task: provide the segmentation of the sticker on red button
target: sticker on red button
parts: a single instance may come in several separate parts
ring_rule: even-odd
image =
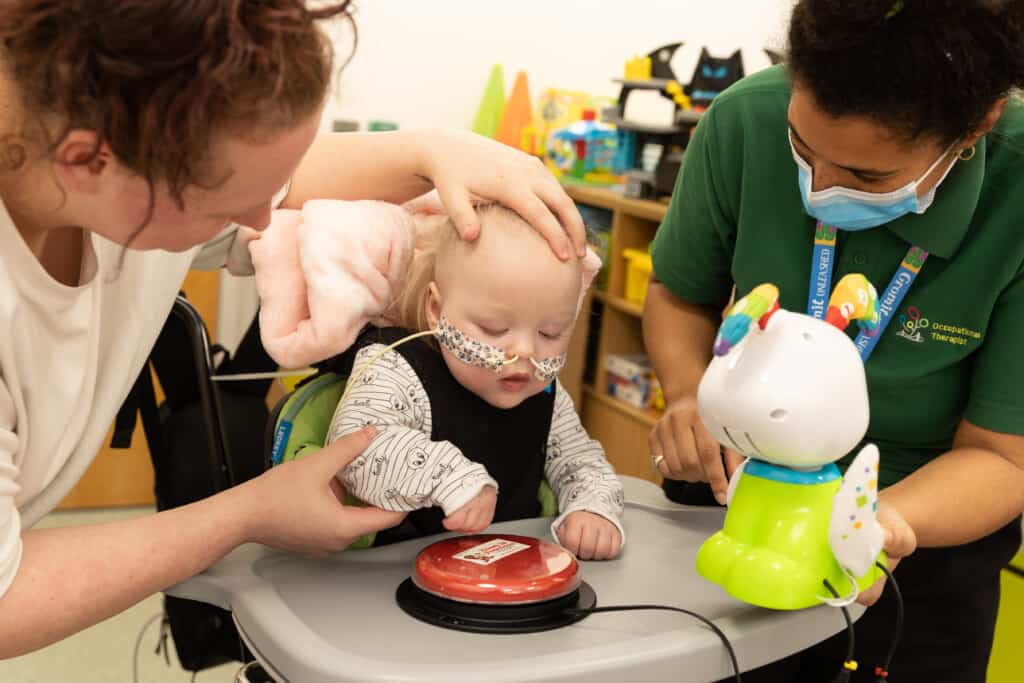
[[[503,558],[518,552],[529,549],[529,545],[503,538],[496,538],[453,555],[453,558],[482,565],[489,565]]]
[[[578,561],[569,551],[551,542],[529,537],[514,535],[483,534],[470,536],[457,536],[433,543],[422,550],[417,557],[412,579],[416,586],[437,596],[463,602],[494,604],[524,604],[553,599],[567,595],[579,587],[581,580]]]

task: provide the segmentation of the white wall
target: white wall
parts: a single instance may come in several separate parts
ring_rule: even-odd
[[[769,64],[761,49],[765,46],[782,46],[792,0],[628,0],[615,3],[601,0],[360,0],[358,13],[359,45],[354,57],[339,79],[336,95],[328,105],[324,119],[349,118],[364,122],[372,118],[395,120],[403,127],[469,127],[494,62],[504,65],[506,89],[510,89],[517,70],[526,70],[534,99],[543,87],[557,87],[615,96],[619,88],[610,79],[621,76],[624,60],[635,54],[645,54],[666,43],[684,41],[673,66],[681,82],[689,81],[701,46],[706,44],[714,56],[726,56],[741,46],[748,73]],[[335,30],[339,55],[347,55],[352,43],[345,31]]]

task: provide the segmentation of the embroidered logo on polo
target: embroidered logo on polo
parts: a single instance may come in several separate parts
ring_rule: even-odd
[[[900,328],[896,335],[916,343],[922,343],[925,338],[921,333],[930,326],[930,320],[922,315],[920,311],[916,306],[909,306],[905,314],[901,314],[898,319],[899,320]]]
[[[972,342],[981,342],[984,333],[961,325],[933,322],[916,306],[909,306],[904,313],[899,315],[898,319],[900,328],[897,332],[897,336],[912,342],[920,344],[929,339],[938,342],[958,346],[966,346]]]

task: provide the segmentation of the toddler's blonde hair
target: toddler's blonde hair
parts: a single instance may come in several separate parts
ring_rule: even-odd
[[[449,218],[437,216],[418,220],[416,253],[402,289],[385,316],[398,325],[418,331],[425,331],[431,329],[426,313],[427,296],[430,283],[437,280],[438,263],[450,255],[461,239],[455,225]],[[499,204],[484,204],[476,207],[476,212],[483,230],[519,228],[542,239],[519,214]]]

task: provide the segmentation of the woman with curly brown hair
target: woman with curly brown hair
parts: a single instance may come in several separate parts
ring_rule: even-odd
[[[866,439],[881,449],[878,518],[886,533],[885,549],[906,598],[906,623],[891,671],[892,680],[984,682],[999,601],[1000,571],[1020,546],[1024,488],[1024,368],[1019,351],[1024,332],[1024,105],[1016,92],[1024,85],[1024,0],[799,0],[791,17],[786,64],[749,76],[716,99],[695,132],[665,221],[653,245],[654,276],[644,315],[644,335],[670,405],[648,444],[667,479],[708,482],[721,503],[738,456],[721,452],[696,411],[696,386],[709,361],[721,311],[735,284],[737,300],[762,281],[779,284],[782,308],[818,315],[832,282],[853,271],[869,277],[880,295],[883,330],[862,346],[872,414]],[[893,591],[879,584],[861,597],[870,608],[856,626],[857,681],[885,680],[884,663],[898,613]],[[844,634],[766,671],[743,676],[756,681],[828,681],[843,664]]]
[[[479,229],[471,197],[499,200],[527,219],[562,257],[584,252],[582,223],[569,198],[535,159],[475,136],[443,132],[316,135],[332,72],[330,42],[318,25],[333,16],[351,19],[349,2],[308,4],[299,0],[5,0],[0,9],[0,403],[0,659],[37,649],[117,613],[144,597],[200,572],[240,543],[252,541],[312,554],[343,549],[355,535],[395,525],[401,514],[342,506],[334,475],[369,443],[370,432],[354,434],[304,461],[292,463],[199,503],[113,525],[34,531],[30,527],[59,502],[87,468],[154,343],[187,270],[198,261],[246,269],[237,227],[266,228],[273,206],[298,207],[312,197],[405,201],[435,186],[464,239],[474,239]]]

